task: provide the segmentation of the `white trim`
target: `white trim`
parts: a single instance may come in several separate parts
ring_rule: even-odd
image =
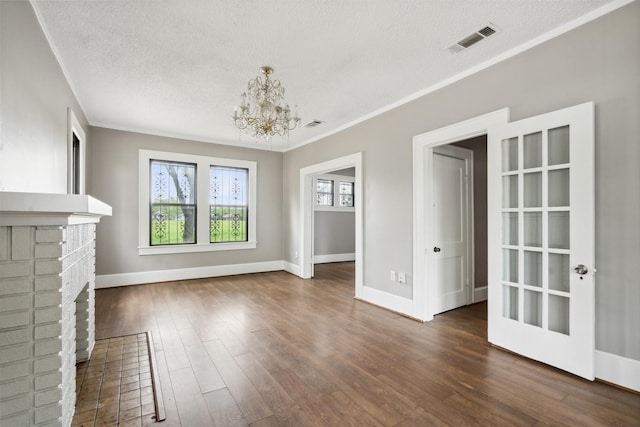
[[[283,149],[286,152],[331,136],[349,128],[420,98],[457,82],[526,51],[575,29],[635,1],[636,0],[617,0],[606,4],[588,13],[562,25],[520,45],[515,47],[470,68],[399,100],[320,135]]]
[[[415,279],[413,283],[413,308],[411,316],[421,320],[432,320],[434,313],[433,303],[435,290],[430,285],[429,277],[433,269],[424,264],[433,263],[433,258],[426,249],[434,246],[432,231],[424,225],[432,223],[432,210],[424,208],[431,205],[431,186],[425,186],[425,177],[432,176],[433,147],[450,143],[486,134],[489,127],[509,122],[509,109],[505,108],[425,133],[413,137],[413,228],[414,232],[413,249],[413,274]]]
[[[130,285],[171,281],[225,276],[276,271],[284,270],[284,264],[283,260],[273,261],[239,264],[212,266],[185,268],[181,269],[163,270],[125,273],[105,275],[96,275],[96,288],[106,288]]]
[[[355,253],[346,253],[342,254],[332,254],[318,255],[314,255],[313,260],[313,264],[329,263],[340,262],[355,261]]]
[[[138,178],[138,255],[152,255],[178,253],[255,249],[257,245],[256,219],[257,193],[257,162],[252,161],[204,156],[188,154],[139,149]],[[197,211],[206,213],[197,215],[197,229],[196,244],[153,246],[149,245],[149,191],[150,159],[192,163],[197,164],[196,193]],[[236,167],[248,169],[249,173],[248,192],[248,240],[244,242],[210,243],[209,202],[209,181],[210,173],[209,169],[211,165]]]
[[[80,157],[79,162],[79,194],[85,194],[86,190],[86,134],[79,121],[70,106],[67,110],[67,194],[73,194],[74,175],[73,154],[73,135],[75,134],[79,141],[79,153]]]
[[[300,169],[299,196],[300,209],[299,214],[299,229],[300,235],[299,246],[300,278],[311,278],[313,269],[313,198],[312,179],[314,175],[321,174],[350,167],[355,167],[355,242],[356,246],[355,289],[355,296],[361,299],[363,284],[363,196],[363,188],[362,151],[350,155],[309,166]]]
[[[479,287],[475,287],[473,290],[473,299],[472,303],[478,303],[476,302],[486,301],[488,298],[488,287],[487,285]]]
[[[640,392],[640,361],[597,350],[595,350],[595,377],[602,380],[639,392]]]
[[[296,276],[301,277],[301,273],[300,266],[296,264],[291,263],[287,261],[283,261],[284,265],[283,267],[285,271]]]
[[[356,297],[369,303],[412,317],[413,306],[413,302],[411,299],[403,297],[366,286],[363,286],[361,297]]]

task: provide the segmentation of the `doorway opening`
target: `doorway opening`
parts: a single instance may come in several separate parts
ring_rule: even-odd
[[[362,202],[363,196],[362,187],[362,152],[350,155],[313,165],[300,169],[300,200],[301,204],[300,211],[300,222],[301,228],[299,249],[300,269],[299,276],[305,279],[312,278],[314,274],[314,211],[315,202],[314,197],[316,193],[314,186],[314,177],[338,170],[353,169],[353,195],[355,248],[354,252],[355,266],[355,297],[360,298],[362,294],[363,280],[363,221]]]
[[[438,295],[437,258],[433,249],[438,247],[436,230],[434,229],[435,213],[433,207],[435,195],[433,186],[434,156],[434,148],[483,137],[490,127],[507,123],[509,119],[509,109],[502,109],[414,137],[413,148],[414,171],[413,175],[414,197],[414,237],[413,264],[415,281],[413,287],[413,316],[419,319],[427,321],[432,320],[438,309],[437,299]],[[479,300],[486,299],[486,290],[474,285],[471,299]],[[486,253],[486,246],[477,251]],[[475,277],[475,269],[470,273],[470,277]],[[486,285],[486,281],[477,285]],[[482,264],[478,258],[477,264]]]

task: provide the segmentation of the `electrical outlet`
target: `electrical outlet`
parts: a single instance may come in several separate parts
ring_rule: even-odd
[[[395,271],[391,271],[390,276],[390,280],[392,281],[396,281],[396,273]]]
[[[406,274],[401,272],[401,273],[398,274],[398,279],[399,283],[404,284],[406,283]]]

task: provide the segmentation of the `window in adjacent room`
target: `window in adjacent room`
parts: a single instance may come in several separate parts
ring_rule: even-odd
[[[314,185],[315,195],[315,210],[324,211],[340,211],[344,212],[351,211],[355,211],[354,198],[355,178],[350,176],[334,174],[319,175],[314,177],[315,187]]]
[[[324,179],[318,178],[316,181],[316,204],[319,206],[333,206],[333,196],[334,195],[333,188],[333,180],[328,179]]]

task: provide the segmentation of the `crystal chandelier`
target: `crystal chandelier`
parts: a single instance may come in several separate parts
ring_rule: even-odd
[[[288,140],[289,131],[295,129],[300,123],[301,119],[296,110],[291,117],[291,109],[287,103],[283,107],[285,90],[279,80],[271,80],[269,76],[273,71],[272,67],[264,66],[260,68],[262,75],[249,81],[247,92],[241,94],[241,104],[235,108],[233,119],[234,125],[259,140],[271,141],[272,136],[276,134]]]

